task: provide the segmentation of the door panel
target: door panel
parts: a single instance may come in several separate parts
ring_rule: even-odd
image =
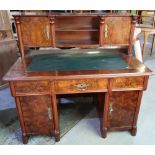
[[[132,126],[133,121],[136,108],[136,106],[138,99],[138,95],[139,95],[138,91],[131,91],[127,92],[113,92],[111,96],[110,97],[109,104],[108,121],[108,126],[109,128],[114,127],[127,127]]]
[[[130,35],[131,23],[131,17],[106,17],[105,20],[103,36],[103,43],[101,44],[113,44],[111,45],[120,44],[129,44]]]
[[[26,128],[26,132],[28,133],[37,134],[41,133],[42,134],[48,134],[52,133],[53,129],[53,120],[52,122],[53,117],[52,114],[51,99],[50,95],[42,95],[40,96],[28,96],[20,97],[20,99],[23,115],[24,121]]]
[[[35,17],[22,17],[20,18],[21,26],[22,40],[24,45],[30,47],[47,47],[51,45],[51,41],[52,37],[50,27],[50,22],[48,17],[41,17],[43,18]]]

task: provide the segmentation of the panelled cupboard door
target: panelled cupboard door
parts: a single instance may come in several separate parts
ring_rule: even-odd
[[[129,44],[130,36],[131,27],[132,21],[131,17],[125,17],[127,18],[121,17],[105,17],[105,21],[103,30],[104,32],[103,31],[103,36],[102,45],[114,45],[118,44],[123,45],[127,45]]]
[[[51,103],[51,96],[49,95],[38,95],[36,96],[24,96],[20,97],[20,101],[23,115],[24,123],[26,128],[26,132],[29,134],[51,134],[53,131],[53,119]]]
[[[109,104],[108,121],[108,128],[127,127],[131,127],[133,122],[136,108],[136,105],[138,101],[139,92],[137,91],[129,91],[127,92],[112,92],[112,95],[110,97]]]
[[[52,35],[50,27],[50,21],[48,17],[41,17],[43,18],[35,17],[21,17],[20,20],[21,29],[22,39],[24,46],[33,47],[47,47],[52,45]]]

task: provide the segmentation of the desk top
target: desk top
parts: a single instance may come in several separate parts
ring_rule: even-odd
[[[122,51],[120,53],[120,49],[107,49],[109,50],[103,49],[83,49],[81,50],[77,49],[71,50],[52,50],[42,51],[38,50],[37,52],[32,50],[23,61],[20,57],[3,79],[8,81],[13,80],[36,79],[40,80],[47,79],[59,79],[84,78],[88,78],[95,77],[93,78],[109,77],[140,76],[144,76],[151,75],[152,71],[143,64],[133,57],[123,54]]]

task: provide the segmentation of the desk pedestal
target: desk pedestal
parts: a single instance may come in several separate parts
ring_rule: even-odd
[[[99,103],[100,109],[99,111],[101,123],[101,133],[103,138],[106,138],[107,134],[107,131],[114,131],[125,130],[129,130],[131,131],[131,135],[135,136],[136,135],[137,127],[136,125],[137,123],[138,114],[142,96],[142,91],[116,91],[118,92],[113,92],[110,94],[106,93],[106,94],[99,95]],[[103,100],[102,96],[104,96],[104,99],[106,100]]]
[[[61,94],[90,93],[96,93],[98,97],[98,110],[101,122],[101,131],[102,137],[106,138],[107,131],[120,130],[130,130],[132,135],[136,135],[136,127],[139,109],[141,101],[142,95],[142,90],[146,89],[148,77],[146,76],[136,77],[97,78],[77,79],[57,80],[40,80],[36,81],[32,80],[12,81],[10,82],[10,86],[12,94],[15,97],[17,110],[19,115],[19,118],[23,135],[23,143],[27,143],[29,136],[33,135],[44,134],[54,136],[56,141],[60,141],[60,134],[58,114],[57,107],[56,98],[57,94]]]

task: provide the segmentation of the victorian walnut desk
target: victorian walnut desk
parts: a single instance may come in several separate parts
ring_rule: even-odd
[[[143,91],[146,90],[148,79],[152,72],[143,64],[139,62],[136,58],[132,57],[132,45],[134,30],[136,23],[137,17],[129,15],[95,14],[82,15],[80,14],[63,14],[59,15],[35,16],[15,16],[19,45],[19,49],[21,56],[5,76],[4,80],[9,81],[12,95],[15,99],[21,127],[23,139],[23,143],[27,143],[30,135],[43,134],[53,135],[58,142],[60,138],[59,119],[59,113],[57,109],[57,99],[60,94],[79,94],[92,93],[97,95],[98,102],[97,107],[101,124],[101,134],[104,139],[107,135],[107,131],[114,130],[130,130],[132,135],[136,135],[138,114],[140,106]],[[28,50],[32,47],[37,49],[41,47],[50,48],[47,50]],[[80,49],[66,49],[66,48],[76,47]]]
[[[138,114],[141,102],[142,94],[147,87],[148,77],[153,73],[146,66],[133,57],[123,54],[120,50],[90,49],[85,49],[81,50],[52,50],[47,52],[45,51],[37,51],[43,53],[41,54],[31,51],[29,55],[25,58],[24,64],[20,57],[15,64],[11,68],[9,72],[5,75],[4,80],[9,81],[12,95],[15,99],[22,131],[23,135],[23,143],[27,143],[28,138],[30,135],[43,134],[53,135],[58,142],[60,137],[59,118],[56,99],[58,94],[95,93],[98,97],[98,108],[102,138],[107,136],[107,131],[112,130],[130,130],[132,135],[136,135]]]

